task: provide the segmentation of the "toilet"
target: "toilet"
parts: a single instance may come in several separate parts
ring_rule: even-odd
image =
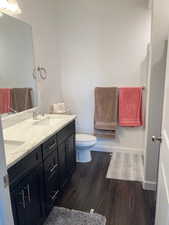
[[[96,140],[97,141],[95,136],[87,134],[83,134],[77,133],[76,136],[76,158],[77,162],[83,162],[81,163],[90,162],[92,160],[91,153],[91,148],[96,144]]]

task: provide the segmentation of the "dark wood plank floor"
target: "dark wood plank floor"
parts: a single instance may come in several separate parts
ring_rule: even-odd
[[[59,201],[57,205],[63,207],[80,210],[84,211],[89,212],[91,208],[96,209],[94,211],[107,217],[107,225],[154,225],[155,203],[155,193],[151,191],[143,191],[141,183],[137,182],[118,181],[105,178],[110,160],[110,155],[107,153],[100,153],[92,152],[93,162],[85,164],[78,163],[77,168],[72,178],[71,183],[67,186],[65,191],[63,195]]]

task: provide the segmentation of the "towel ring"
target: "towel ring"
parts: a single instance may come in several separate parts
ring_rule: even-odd
[[[47,79],[47,70],[43,67],[38,67],[37,70],[38,71],[41,78],[42,79],[44,80]]]
[[[33,78],[37,80],[39,78],[43,79],[41,80],[46,80],[47,78],[47,70],[43,67],[36,67],[38,68],[35,67],[33,71]]]

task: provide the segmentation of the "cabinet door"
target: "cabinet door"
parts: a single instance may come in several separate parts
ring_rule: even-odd
[[[68,173],[70,177],[71,176],[76,166],[76,159],[75,144],[75,136],[74,134],[72,135],[67,139],[66,144],[66,165],[67,175]]]
[[[13,214],[14,220],[14,224],[17,225],[28,225],[28,219],[27,221],[28,215],[28,213],[26,207],[26,203],[24,195],[24,184],[22,187],[20,184],[20,187],[18,187],[11,192],[11,201]]]
[[[26,186],[26,192],[25,196],[27,204],[28,216],[29,214],[28,220],[28,224],[35,225],[39,225],[43,223],[44,217],[44,188],[43,175],[43,171],[42,166],[41,166],[34,170],[33,170],[31,175],[29,177],[28,175]]]
[[[44,219],[44,209],[43,204],[44,202],[43,197],[43,193],[42,168],[40,165],[40,167],[30,172],[30,175],[25,176],[22,181],[18,184],[12,192],[11,195],[12,205],[15,222],[16,225],[37,225],[42,224],[42,223]]]
[[[14,220],[14,224],[16,225],[20,224],[18,222],[17,210],[15,202],[16,202],[15,199],[15,191],[10,190],[10,195],[11,201],[12,211]]]
[[[59,179],[60,189],[62,189],[65,185],[67,183],[66,164],[66,142],[61,142],[63,143],[59,144],[58,149],[58,157],[59,161],[58,159],[59,165]]]

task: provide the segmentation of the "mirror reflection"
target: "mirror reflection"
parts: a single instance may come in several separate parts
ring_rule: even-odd
[[[0,114],[7,114],[19,112],[29,109],[37,105],[36,82],[32,75],[34,66],[33,47],[32,35],[32,31],[31,26],[17,19],[4,14],[2,14],[0,18]]]

